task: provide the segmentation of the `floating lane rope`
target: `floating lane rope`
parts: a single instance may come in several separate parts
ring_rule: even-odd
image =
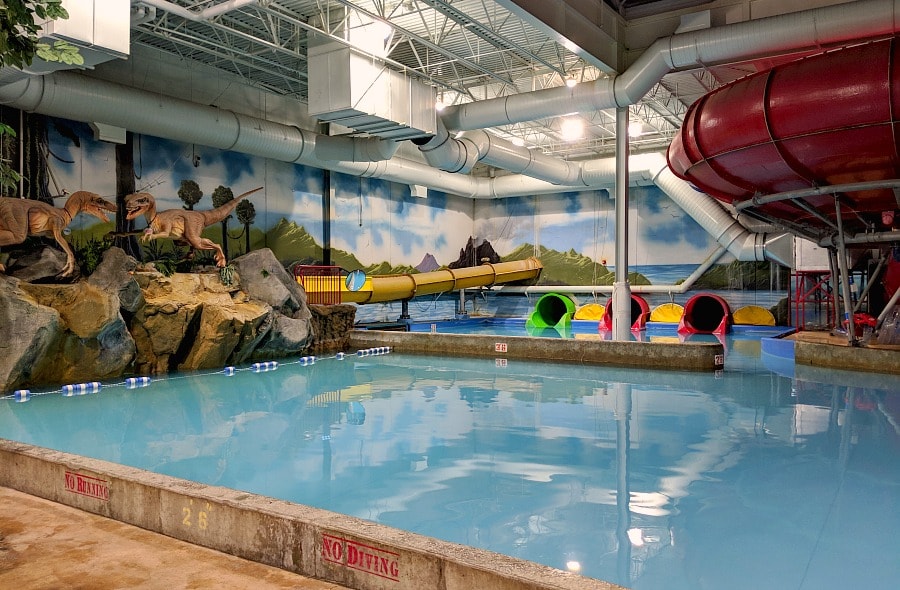
[[[358,350],[356,353],[357,356],[370,356],[388,354],[391,352],[391,347],[384,346],[386,347],[377,347],[365,349]]]
[[[112,387],[124,387],[128,389],[135,389],[148,387],[156,381],[173,381],[198,376],[197,372],[189,375],[176,375],[159,378],[152,378],[148,376],[138,376],[128,377],[122,382],[103,384],[97,381],[64,385],[57,389],[45,391],[33,391],[29,389],[18,389],[7,395],[0,395],[0,400],[12,400],[16,402],[26,402],[34,397],[59,393],[64,397],[72,397],[96,393]],[[234,376],[239,372],[248,371],[256,373],[268,372],[277,370],[280,366],[278,361],[263,361],[251,364],[247,367],[241,368],[233,366],[227,366],[217,371],[206,373],[200,373],[199,376],[221,374],[225,376]],[[369,348],[356,351],[355,355],[359,357],[381,355],[391,353],[391,346]],[[280,364],[285,366],[295,364],[302,366],[313,365],[322,358],[312,355],[297,358]],[[333,357],[322,357],[328,359],[345,360],[349,355],[344,352],[337,352]]]
[[[99,392],[103,385],[99,382],[94,381],[83,383],[63,385],[60,391],[64,397],[69,397],[77,395],[81,395]]]
[[[129,389],[133,389],[137,388],[146,387],[150,385],[152,381],[150,377],[144,376],[139,377],[130,377],[125,380],[125,387]]]

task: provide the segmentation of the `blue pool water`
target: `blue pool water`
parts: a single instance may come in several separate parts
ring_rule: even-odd
[[[759,338],[728,338],[725,371],[720,374],[633,370],[586,366],[388,354],[375,356],[319,359],[313,365],[283,361],[275,371],[174,375],[135,389],[107,383],[99,393],[70,397],[51,392],[19,404],[9,397],[0,400],[0,436],[207,483],[239,489],[333,510],[419,533],[507,554],[640,589],[894,589],[900,576],[897,542],[900,518],[900,378],[819,369],[787,376],[770,371],[761,359]]]

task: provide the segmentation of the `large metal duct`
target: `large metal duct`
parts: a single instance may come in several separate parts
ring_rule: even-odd
[[[793,237],[786,233],[767,234],[750,232],[737,221],[718,201],[699,191],[673,174],[662,155],[657,154],[648,159],[648,170],[658,169],[653,175],[653,182],[738,260],[743,261],[755,261],[770,260],[789,267],[793,266]]]
[[[890,34],[900,30],[900,0],[861,0],[852,2],[680,34],[657,40],[621,75],[569,87],[563,86],[448,107],[439,114],[447,128],[453,130],[473,130],[581,112],[628,106],[637,102],[667,73],[680,69],[725,63],[805,49],[812,49]]]

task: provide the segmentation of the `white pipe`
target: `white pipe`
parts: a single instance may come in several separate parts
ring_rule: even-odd
[[[315,154],[318,159],[325,161],[337,161],[348,160],[354,162],[369,162],[387,160],[391,159],[400,147],[400,143],[396,141],[383,139],[376,137],[356,137],[317,135],[315,141]]]
[[[413,142],[419,144],[419,149],[426,161],[433,167],[450,172],[469,173],[477,162],[479,154],[475,146],[468,141],[452,138],[439,116],[436,120],[435,136],[422,143],[413,139]]]
[[[669,168],[664,157],[658,154],[647,154],[646,158],[650,169],[656,168],[657,172],[653,176],[654,183],[735,257],[738,261],[756,261],[771,260],[788,267],[792,266],[792,254],[788,234],[781,233],[770,236],[763,233],[752,233],[745,228],[714,199],[692,187],[690,184],[675,176]],[[655,167],[651,162],[656,159]]]
[[[149,5],[174,15],[196,22],[205,21],[230,11],[238,9],[251,4],[256,4],[259,0],[229,0],[196,12],[184,7],[165,0],[141,0],[141,3]]]
[[[478,160],[485,164],[560,185],[584,185],[579,165],[533,151],[523,146],[516,146],[512,143],[492,135],[482,129],[463,132],[455,141],[467,141],[476,148]]]
[[[446,107],[440,115],[448,129],[456,130],[481,129],[573,113],[615,108],[635,104],[667,73],[684,68],[706,66],[805,49],[817,49],[824,46],[895,33],[900,29],[900,0],[860,0],[841,4],[679,34],[657,40],[623,74],[613,78],[604,78],[591,82],[521,93],[511,96]]]

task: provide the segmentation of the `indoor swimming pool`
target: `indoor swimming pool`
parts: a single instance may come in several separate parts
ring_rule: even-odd
[[[726,369],[718,374],[619,369],[591,366],[390,354],[374,349],[370,354],[287,361],[251,368],[102,385],[98,392],[47,392],[20,403],[11,394],[0,400],[0,437],[346,513],[401,529],[493,551],[641,589],[753,589],[894,588],[900,575],[895,539],[900,522],[900,378],[816,369],[812,378],[770,372],[760,358],[759,339],[728,338]]]

